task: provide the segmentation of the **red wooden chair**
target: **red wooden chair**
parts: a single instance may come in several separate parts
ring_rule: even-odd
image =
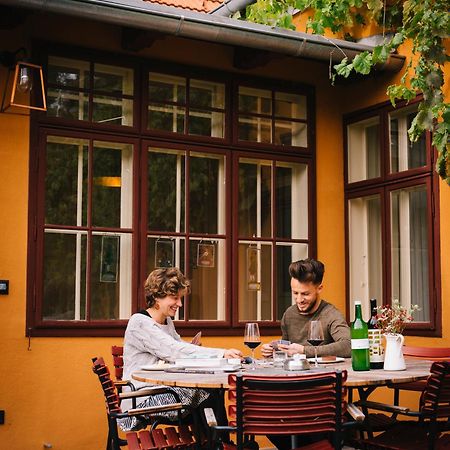
[[[346,389],[344,385],[348,372],[335,371],[337,372],[315,373],[302,376],[288,376],[284,377],[248,375],[230,375],[229,380],[230,387],[228,392],[230,427],[213,426],[216,448],[233,449],[241,450],[246,448],[248,441],[256,435],[280,435],[325,434],[329,437],[301,449],[322,450],[340,449],[342,445],[343,417],[347,407],[345,400]],[[236,432],[236,445],[223,443],[218,443],[217,434],[221,432]]]
[[[118,425],[117,420],[123,418],[136,417],[148,423],[148,416],[153,416],[166,411],[177,411],[180,415],[182,410],[186,409],[187,407],[178,402],[165,405],[145,408],[133,408],[126,412],[122,412],[120,405],[120,400],[126,398],[146,397],[150,395],[171,392],[166,386],[157,386],[145,388],[134,391],[125,392],[119,394],[112,379],[108,368],[104,362],[103,358],[92,358],[93,363],[92,370],[98,377],[105,397],[108,427],[107,450],[120,450],[120,447],[124,446],[128,443],[119,436]],[[178,448],[176,447],[157,447],[155,448]]]
[[[442,434],[448,427],[448,422],[450,418],[450,361],[440,361],[433,364],[422,395],[422,401],[418,411],[411,411],[407,408],[402,408],[392,405],[387,405],[369,401],[365,402],[366,407],[400,414],[418,419],[414,421],[399,420],[396,425],[385,432],[371,439],[363,440],[366,450],[401,450],[450,449],[450,436]]]
[[[177,427],[158,428],[150,431],[146,430],[138,432],[127,433],[126,437],[129,450],[148,450],[171,449],[185,449],[187,450],[196,448],[196,444],[191,431],[187,425],[181,425]]]

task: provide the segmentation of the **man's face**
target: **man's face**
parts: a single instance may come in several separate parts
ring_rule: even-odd
[[[322,284],[315,284],[312,282],[301,282],[294,278],[291,278],[291,288],[293,297],[299,310],[301,314],[310,314],[316,311],[320,303],[320,292],[322,289]]]

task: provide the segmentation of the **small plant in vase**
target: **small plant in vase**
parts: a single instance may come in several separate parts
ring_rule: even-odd
[[[419,309],[418,305],[412,305],[409,309],[401,305],[398,300],[393,300],[392,305],[381,306],[377,307],[377,326],[382,332],[386,339],[386,344],[384,364],[384,370],[404,370],[406,366],[402,351],[402,347],[404,342],[404,338],[402,334],[407,324],[413,321],[413,313]]]

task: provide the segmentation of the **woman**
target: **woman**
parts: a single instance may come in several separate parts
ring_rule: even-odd
[[[146,384],[131,379],[131,374],[135,371],[140,370],[142,366],[156,364],[160,360],[168,361],[185,357],[241,358],[242,354],[240,350],[202,347],[182,341],[175,328],[172,320],[178,310],[182,305],[182,297],[189,292],[190,283],[178,268],[167,268],[165,269],[156,269],[149,274],[144,286],[147,309],[139,312],[131,316],[125,333],[124,344],[124,379],[131,380],[138,389]],[[201,389],[179,388],[171,388],[178,393],[183,404],[188,404],[195,407],[207,399],[210,393]],[[137,407],[153,406],[173,402],[173,397],[168,394],[162,394],[149,397]],[[122,420],[121,425],[122,430],[138,429],[139,425],[134,418]],[[126,405],[122,404],[122,408],[126,411]]]

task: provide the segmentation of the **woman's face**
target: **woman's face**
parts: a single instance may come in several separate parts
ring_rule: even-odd
[[[163,298],[159,298],[155,301],[159,304],[159,311],[166,317],[174,317],[177,311],[182,305],[182,299],[186,292],[184,290],[180,290],[177,294],[174,295],[170,294]]]

